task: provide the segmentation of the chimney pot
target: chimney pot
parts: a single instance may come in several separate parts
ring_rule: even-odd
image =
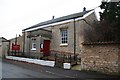
[[[54,16],[52,16],[52,19],[54,19]]]
[[[84,6],[83,11],[83,12],[87,10],[86,9]]]

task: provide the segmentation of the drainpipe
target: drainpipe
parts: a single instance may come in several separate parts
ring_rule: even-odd
[[[74,60],[76,60],[76,28],[75,21],[75,17],[74,19]]]
[[[8,40],[9,44],[8,45],[8,57],[10,54],[10,40]]]
[[[39,52],[40,50],[39,54],[40,52],[39,56],[39,60],[41,56],[41,46],[42,42],[41,44],[42,39],[41,41],[41,35],[39,35],[40,41],[40,45]]]
[[[15,44],[16,46],[17,44],[17,35],[16,33]],[[16,57],[16,53],[17,53],[15,49],[15,55]]]
[[[30,58],[30,46],[31,36],[31,32],[30,30],[30,34],[29,43],[29,53],[28,54]]]
[[[17,35],[16,33],[15,44],[16,46],[17,44]]]
[[[23,56],[25,53],[25,31],[23,31]]]

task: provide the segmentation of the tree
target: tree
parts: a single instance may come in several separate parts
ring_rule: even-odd
[[[84,35],[85,42],[114,42],[112,41],[116,42],[120,42],[120,2],[102,2],[102,5],[101,3],[100,8],[104,10],[104,12],[102,13],[100,13],[100,21],[98,22],[93,22],[90,26],[90,27],[85,28],[83,33]]]
[[[103,26],[104,24],[104,28],[105,26],[107,30],[108,29],[109,30],[106,35],[107,35],[106,38],[111,35],[112,40],[111,38],[111,40],[116,41],[120,41],[120,1],[118,2],[102,2],[101,6],[100,7],[100,8],[105,10],[104,11],[103,13],[100,13],[100,20],[102,21],[100,21]],[[107,24],[107,28],[105,25],[105,24]]]

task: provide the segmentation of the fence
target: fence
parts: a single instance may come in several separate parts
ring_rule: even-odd
[[[40,56],[41,53],[33,53],[35,54],[31,53],[23,53],[23,51],[13,51],[15,50],[11,51],[7,54],[11,56],[24,57],[38,59],[51,60],[56,62],[57,63],[62,63],[60,64],[65,63],[71,63],[72,65],[77,64],[81,62],[81,59],[79,54],[74,55],[73,53],[69,53],[56,51],[51,51],[50,56],[44,56],[42,55]]]
[[[11,51],[9,51],[8,54],[10,56],[14,56],[21,57],[25,57],[23,51],[19,51],[15,50],[17,51],[13,50]]]
[[[55,60],[57,63],[61,63],[62,64],[62,63],[71,63],[72,65],[77,64],[81,62],[81,59],[79,54],[74,55],[73,53],[59,52],[59,51],[51,51],[51,55],[48,57],[48,59]],[[49,57],[50,57],[50,58]],[[51,58],[52,58],[52,59]]]

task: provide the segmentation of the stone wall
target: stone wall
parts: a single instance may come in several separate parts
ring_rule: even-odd
[[[120,58],[119,60],[120,56],[120,44],[85,44],[87,45],[83,45],[82,48],[82,52],[81,56],[82,62],[81,61],[82,65],[82,69],[86,70],[90,70],[103,72],[106,73],[110,73],[114,74],[115,73],[119,73],[120,68],[119,64],[120,66]]]
[[[8,53],[9,46],[9,42],[5,41],[7,42],[2,42],[2,57],[6,56]]]
[[[0,40],[0,57],[2,57],[6,55],[7,55],[8,47],[9,43],[5,38],[1,37]]]
[[[89,25],[82,19],[76,19],[75,24],[75,34],[76,32],[75,36],[76,34],[76,39],[75,38],[74,40],[74,20],[69,21],[67,22],[52,26],[51,30],[52,28],[52,33],[51,46],[51,50],[53,50],[63,52],[74,53],[74,45],[77,46],[76,47],[76,51],[75,49],[76,53],[76,54],[80,54],[81,52],[81,48],[80,44],[85,41],[84,40],[83,38],[84,36],[84,31],[87,29],[89,29],[90,25]],[[68,30],[68,45],[64,46],[61,45],[61,40],[60,29],[62,28],[67,28]],[[90,24],[92,24],[96,19],[95,13],[93,11],[91,14],[87,15],[86,14],[84,19]],[[76,43],[75,45],[74,42],[75,39],[76,41]]]
[[[69,22],[67,23],[56,25],[53,27],[52,28],[52,33],[51,46],[51,50],[60,51],[65,52],[69,52],[73,53],[74,49],[74,28],[73,30],[74,26],[73,28],[73,22]],[[61,40],[60,29],[62,28],[67,28],[68,32],[68,45],[62,46],[61,44]]]

